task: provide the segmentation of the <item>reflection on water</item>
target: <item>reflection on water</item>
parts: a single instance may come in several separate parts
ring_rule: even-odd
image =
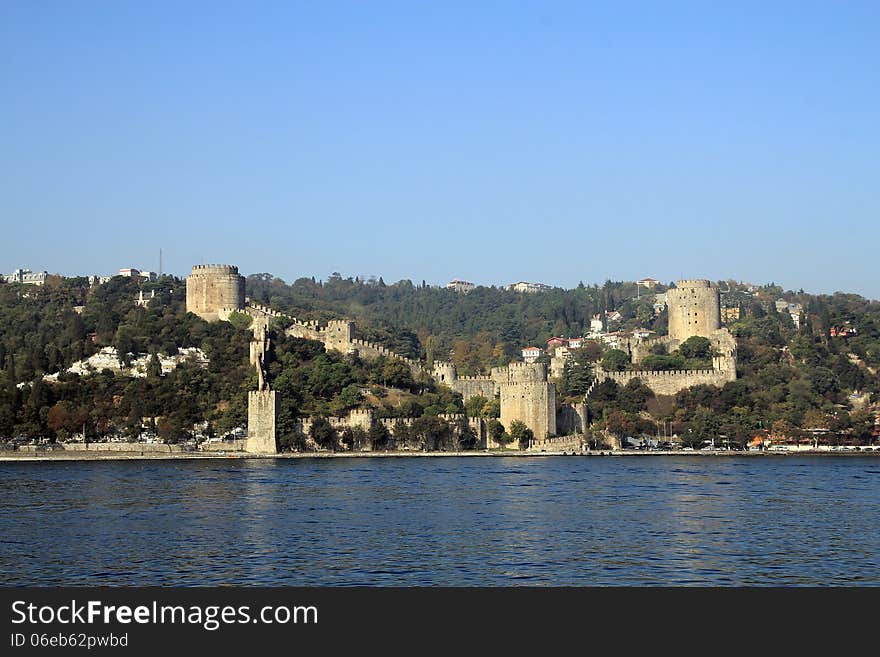
[[[700,458],[646,456],[635,458],[538,457],[534,458],[340,459],[142,462],[0,463],[0,581],[5,584],[209,585],[214,584],[310,585],[409,585],[880,584],[880,507],[875,503],[880,481],[880,461],[871,457]]]

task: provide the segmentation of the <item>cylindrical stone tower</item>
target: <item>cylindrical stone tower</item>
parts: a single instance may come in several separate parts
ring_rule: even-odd
[[[195,314],[208,321],[218,321],[220,309],[243,309],[245,305],[245,278],[239,274],[237,266],[227,265],[215,265],[194,265],[191,274],[186,280],[187,294],[187,311]]]
[[[671,338],[681,341],[693,336],[709,337],[721,327],[719,290],[707,280],[683,280],[677,282],[675,288],[667,290],[668,322],[668,331]]]

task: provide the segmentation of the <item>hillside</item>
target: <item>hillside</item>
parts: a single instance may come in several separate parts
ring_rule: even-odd
[[[0,435],[4,437],[63,439],[85,431],[89,439],[142,436],[153,431],[167,441],[184,440],[198,427],[203,435],[222,434],[246,423],[246,391],[254,386],[254,374],[247,364],[248,332],[225,322],[209,324],[185,311],[185,281],[170,276],[149,284],[119,277],[91,289],[85,279],[54,278],[42,287],[0,284]],[[738,340],[738,380],[720,389],[701,385],[669,398],[657,398],[636,382],[622,388],[608,382],[595,387],[589,400],[593,427],[627,435],[676,432],[693,442],[722,433],[741,443],[762,428],[797,436],[813,429],[826,429],[838,437],[862,442],[872,440],[875,407],[880,393],[880,304],[852,294],[812,295],[769,286],[750,290],[729,282],[722,284],[741,309],[742,318],[726,324]],[[551,335],[580,336],[588,332],[592,316],[603,310],[620,312],[619,329],[642,327],[664,334],[666,315],[654,311],[653,296],[627,282],[531,294],[481,287],[467,294],[402,281],[392,285],[333,277],[326,284],[303,278],[290,285],[263,273],[247,279],[248,296],[303,319],[355,318],[359,334],[411,357],[452,359],[465,374],[517,359],[524,345],[542,346]],[[293,419],[310,415],[336,415],[369,404],[383,417],[419,416],[461,411],[467,401],[426,381],[417,381],[395,361],[366,362],[323,350],[319,343],[277,336],[267,364],[272,385],[280,394],[279,434],[286,445],[297,444]],[[579,399],[590,384],[593,364],[610,351],[588,341],[558,382],[561,398]],[[85,375],[61,371],[112,346],[124,361],[147,363],[147,376],[128,376],[110,369]],[[173,370],[160,372],[158,361],[188,348],[201,348],[207,362],[183,358]],[[789,313],[776,310],[779,299],[802,307],[798,328]],[[144,308],[134,302],[140,290],[156,295]]]

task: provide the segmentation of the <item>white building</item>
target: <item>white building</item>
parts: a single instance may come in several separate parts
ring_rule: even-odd
[[[803,309],[801,304],[797,303],[790,303],[782,299],[778,299],[775,304],[778,313],[788,313],[793,321],[795,328],[800,328],[800,320]]]
[[[476,285],[470,282],[462,280],[455,279],[447,283],[445,287],[460,293],[467,293],[471,291],[476,288]]]
[[[541,283],[534,283],[521,281],[516,283],[508,285],[506,289],[517,292],[524,293],[536,293],[549,291],[553,289],[551,286]]]
[[[666,308],[667,302],[667,296],[666,292],[661,294],[655,294],[654,299],[653,306],[655,315],[659,315]]]
[[[602,342],[609,346],[611,348],[615,349],[625,344],[629,336],[627,333],[621,332],[610,332],[601,334],[600,338]]]
[[[135,304],[140,307],[147,307],[149,303],[155,296],[155,290],[151,290],[149,296],[145,296],[143,290],[140,290],[137,298],[135,298]]]
[[[34,285],[44,285],[48,276],[47,271],[39,272],[33,272],[29,269],[16,269],[13,273],[2,277],[6,283],[16,283]]]
[[[522,357],[526,363],[534,363],[543,353],[543,349],[536,347],[530,346],[522,349]]]

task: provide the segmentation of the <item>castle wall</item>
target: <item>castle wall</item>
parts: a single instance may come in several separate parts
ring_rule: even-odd
[[[474,396],[481,396],[489,400],[493,399],[496,396],[498,389],[495,382],[489,377],[473,376],[475,377],[459,377],[451,383],[452,389],[461,394],[464,402]]]
[[[248,433],[245,445],[245,451],[252,453],[274,454],[278,451],[276,435],[276,419],[277,405],[276,392],[272,390],[258,390],[248,392]]]
[[[59,450],[74,452],[123,452],[136,454],[173,453],[180,453],[184,451],[183,445],[157,443],[123,442],[118,443],[112,442],[68,443],[59,442],[54,444],[51,449],[41,445],[18,445],[17,451],[25,453],[35,453]]]
[[[586,404],[582,403],[575,404],[564,404],[556,413],[556,433],[562,436],[585,433],[587,426]]]
[[[669,335],[667,335],[636,342],[632,344],[630,349],[631,359],[633,363],[639,363],[647,356],[651,354],[650,350],[654,345],[663,344],[667,354],[677,350],[681,341]]]
[[[701,336],[708,337],[721,328],[720,303],[719,290],[707,280],[684,280],[676,282],[676,287],[667,290],[667,302],[669,322],[669,336],[682,342],[693,336]]]
[[[208,321],[219,321],[221,309],[227,317],[232,310],[242,310],[245,306],[245,278],[239,274],[237,266],[225,265],[195,265],[186,280],[186,309]]]
[[[736,380],[736,370],[719,370],[709,369],[711,370],[641,371],[607,372],[600,370],[597,376],[602,379],[610,379],[616,381],[619,385],[624,386],[632,379],[639,379],[657,395],[673,395],[680,391],[696,385],[704,384],[722,387],[728,382]]]
[[[576,453],[581,452],[585,449],[586,445],[585,435],[581,434],[575,434],[548,438],[541,440],[534,440],[526,450],[530,452],[543,452],[548,451]]]
[[[237,440],[227,441],[209,442],[204,442],[198,448],[203,451],[221,451],[232,452],[245,451],[246,447],[246,440]]]

